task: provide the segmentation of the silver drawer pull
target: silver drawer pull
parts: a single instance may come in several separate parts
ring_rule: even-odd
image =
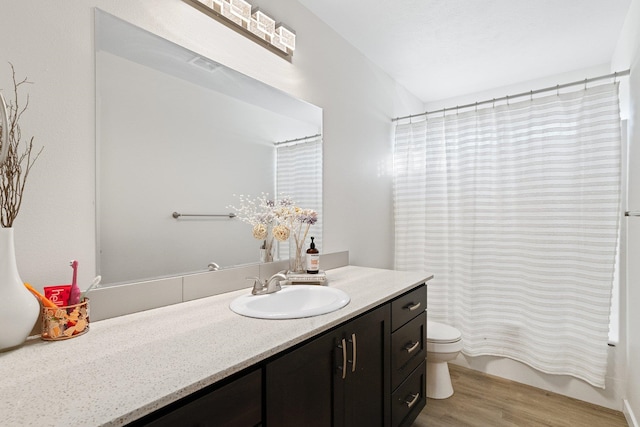
[[[404,307],[404,309],[408,309],[410,311],[414,311],[420,307],[422,303],[418,302],[414,304],[409,304]]]
[[[352,370],[350,371],[354,372],[356,371],[357,353],[356,333],[353,333],[349,342],[352,343],[352,360],[350,360],[350,361],[352,365]]]
[[[341,340],[341,344],[337,347],[342,349],[342,359],[343,363],[342,368],[342,377],[343,381],[346,377],[347,361],[347,348],[346,341],[344,338]]]
[[[420,393],[416,393],[415,395],[410,394],[408,398],[407,399],[406,398],[404,403],[406,404],[408,408],[410,408],[415,405],[418,401],[420,397]]]
[[[407,344],[404,348],[405,351],[407,351],[407,353],[410,353],[417,349],[420,344],[420,341],[417,341],[417,342],[413,344],[411,343]]]

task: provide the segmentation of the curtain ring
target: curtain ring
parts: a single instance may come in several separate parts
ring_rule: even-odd
[[[475,105],[475,112],[477,112],[478,103],[476,100]]]
[[[507,106],[509,106],[509,95],[507,95],[506,98]]]
[[[530,100],[532,103],[533,99],[533,90],[530,90]]]
[[[617,81],[617,72],[618,71],[614,72],[614,79],[613,83],[615,84]]]
[[[585,78],[584,83],[584,89],[586,92],[587,88],[587,84],[588,80],[589,79]]]
[[[559,96],[559,84],[557,84],[556,89],[557,96]]]
[[[492,107],[495,108],[495,98],[493,98]]]
[[[458,115],[459,111],[459,107],[460,106],[456,105],[456,115]]]

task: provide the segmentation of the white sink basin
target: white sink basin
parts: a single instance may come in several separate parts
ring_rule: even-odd
[[[288,319],[310,317],[332,312],[346,306],[351,299],[344,291],[326,286],[310,285],[291,285],[282,287],[280,291],[264,295],[244,295],[233,300],[230,305],[230,309],[238,314],[250,317],[266,319]]]

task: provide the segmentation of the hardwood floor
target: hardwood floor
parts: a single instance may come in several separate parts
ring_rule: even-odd
[[[443,400],[428,399],[426,407],[411,427],[506,427],[521,426],[576,427],[627,427],[627,422],[621,412],[602,407],[522,384],[458,366],[449,364],[454,391],[454,396]]]

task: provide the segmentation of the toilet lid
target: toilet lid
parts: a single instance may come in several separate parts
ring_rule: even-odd
[[[441,323],[427,320],[427,341],[432,342],[447,343],[458,342],[461,338],[461,332],[457,329],[451,326]]]

